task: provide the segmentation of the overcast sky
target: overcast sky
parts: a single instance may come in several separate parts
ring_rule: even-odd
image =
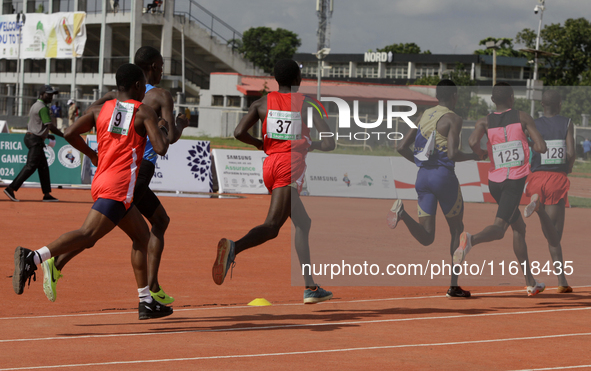
[[[538,0],[334,0],[334,11],[332,16],[330,41],[331,53],[362,53],[394,43],[416,42],[423,50],[427,49],[436,54],[471,54],[478,46],[479,41],[489,36],[514,38],[517,33],[525,28],[537,29],[540,16],[533,13]],[[297,52],[315,52],[317,42],[316,31],[318,23],[315,7],[316,0],[195,0],[241,33],[251,27],[280,27],[297,33],[303,43]],[[543,16],[543,25],[554,23],[564,24],[565,19],[583,17],[591,14],[591,0],[546,0],[546,10]]]

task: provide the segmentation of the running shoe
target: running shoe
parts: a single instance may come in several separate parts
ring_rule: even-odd
[[[235,262],[235,244],[233,241],[223,238],[218,242],[217,253],[217,257],[214,263],[212,270],[212,276],[214,281],[217,285],[221,285],[223,283],[226,276],[229,268],[234,266]]]
[[[528,296],[533,296],[538,294],[544,291],[545,289],[545,284],[541,282],[535,281],[536,282],[535,286],[528,286],[526,287]]]
[[[149,319],[160,318],[168,316],[173,313],[173,309],[157,302],[157,301],[153,299],[151,303],[144,302],[140,302],[138,308],[139,316],[139,320],[144,320]]]
[[[63,276],[59,270],[55,266],[55,259],[53,256],[51,259],[47,260],[41,264],[44,273],[43,280],[43,287],[46,297],[52,302],[56,302],[56,286],[57,280]]]
[[[557,291],[559,293],[572,293],[573,291],[572,287],[568,286],[558,286]]]
[[[175,299],[172,297],[166,294],[160,286],[159,287],[159,291],[155,293],[151,291],[150,292],[153,299],[157,301],[161,304],[169,304],[173,303]]]
[[[446,297],[451,298],[467,298],[471,296],[471,292],[464,290],[459,286],[450,286],[446,294]]]
[[[35,252],[34,251],[18,246],[15,251],[14,258],[15,270],[12,279],[14,292],[19,295],[23,293],[25,284],[28,278],[28,284],[30,287],[31,276],[35,282],[36,280],[36,272],[37,268],[34,262],[34,256]]]
[[[317,284],[314,290],[307,288],[304,292],[304,304],[313,304],[325,301],[330,300],[333,296],[332,292],[323,289]]]
[[[453,264],[461,264],[472,247],[471,242],[471,236],[468,232],[463,232],[460,237],[460,242],[459,246],[455,251],[453,257]]]
[[[529,217],[539,209],[539,195],[537,194],[533,194],[530,199],[530,203],[525,207],[523,214],[525,218]]]
[[[401,213],[404,211],[404,207],[401,199],[397,199],[388,213],[387,218],[387,223],[389,227],[389,228],[394,229],[399,221],[401,217]]]
[[[20,201],[16,198],[13,190],[9,188],[6,188],[4,191],[5,194],[11,201],[18,202]]]

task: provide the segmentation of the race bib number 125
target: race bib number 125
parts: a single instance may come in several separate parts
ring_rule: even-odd
[[[495,164],[495,169],[512,167],[519,166],[523,166],[525,158],[523,146],[522,142],[518,140],[519,141],[512,141],[504,143],[497,144],[492,146],[493,154],[493,160]]]
[[[117,101],[110,121],[108,131],[117,134],[126,135],[128,134],[131,122],[134,112],[134,103],[129,103],[121,102]]]
[[[299,140],[302,136],[302,127],[301,112],[294,112],[273,110],[269,110],[266,121],[267,137],[272,139],[287,140]]]

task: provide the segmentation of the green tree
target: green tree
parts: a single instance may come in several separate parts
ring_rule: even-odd
[[[516,57],[525,57],[524,53],[521,52],[514,49],[513,40],[512,38],[501,38],[487,37],[479,42],[479,45],[485,46],[487,42],[492,41],[496,43],[497,42],[501,41],[499,48],[497,51],[497,56]],[[478,49],[474,51],[474,54],[481,55],[493,55],[493,49],[488,49]]]
[[[421,48],[415,43],[396,43],[383,47],[385,48],[378,48],[377,51],[380,52],[391,52],[394,54],[431,54],[430,50],[421,51]]]
[[[588,69],[591,64],[591,23],[584,18],[568,19],[562,24],[545,25],[540,33],[540,50],[559,54],[559,56],[542,59],[542,67],[546,67],[542,79],[545,85],[558,85],[567,86],[584,84],[588,86],[591,82],[591,74]],[[535,48],[536,34],[533,30],[526,28],[517,34],[516,41],[530,48]],[[530,55],[531,60],[534,57]]]
[[[301,46],[301,41],[296,33],[280,28],[274,30],[268,27],[251,28],[244,32],[241,44],[233,40],[233,45],[238,46],[238,50],[243,56],[268,73],[272,73],[275,63],[281,59],[292,58],[299,46]]]

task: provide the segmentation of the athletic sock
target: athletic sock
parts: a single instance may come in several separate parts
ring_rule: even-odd
[[[45,246],[35,251],[34,260],[34,264],[38,265],[47,260],[51,258],[51,253],[47,246]]]
[[[150,293],[149,286],[147,286],[143,288],[138,288],[138,293],[140,302],[142,302],[151,303],[153,299],[152,298]]]

